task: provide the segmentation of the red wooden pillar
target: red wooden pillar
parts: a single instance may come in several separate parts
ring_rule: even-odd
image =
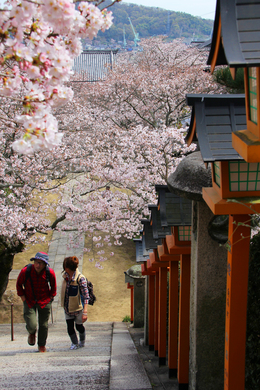
[[[158,323],[158,347],[159,365],[166,365],[166,356],[167,336],[166,338],[167,330],[167,267],[159,267],[159,300]]]
[[[142,271],[142,275],[147,275],[148,279],[148,340],[149,350],[152,351],[154,350],[154,344],[155,314],[155,271],[152,267],[150,260],[148,259],[147,263],[143,263],[141,266]],[[148,262],[148,266],[147,268],[147,264]]]
[[[131,323],[133,323],[134,317],[134,286],[129,283],[128,282],[127,287],[129,290],[130,288],[131,298],[131,304],[130,311]]]
[[[154,335],[155,315],[155,276],[153,275],[149,275],[148,277],[149,282],[148,303],[148,338],[149,350],[152,351],[154,350]]]
[[[157,270],[155,276],[155,308],[154,327],[154,344],[155,356],[158,356],[158,327],[159,309],[159,270]]]
[[[247,303],[248,281],[249,252],[250,244],[250,227],[242,224],[247,224],[250,219],[249,215],[229,215],[229,238],[230,248],[228,252],[227,277],[226,304],[225,348],[225,356],[224,363],[225,367],[224,380],[224,390],[245,390],[245,357],[246,335]]]
[[[134,319],[134,288],[132,285],[131,292],[131,323],[133,323]]]
[[[179,389],[188,389],[189,375],[189,326],[190,304],[190,254],[181,255],[180,270],[180,282],[179,305],[179,334],[178,357],[178,377]]]
[[[178,339],[178,276],[179,270],[178,272],[178,267],[179,261],[170,261],[169,264],[169,308],[168,331],[168,357],[169,377],[176,377],[177,375]]]
[[[176,282],[170,281],[169,321],[174,321],[173,328],[169,323],[169,343],[168,354],[169,376],[172,376],[177,373],[179,384],[179,389],[188,387],[189,367],[189,318],[190,296],[190,256],[191,248],[190,241],[179,241],[178,234],[178,226],[171,228],[174,230],[174,234],[166,236],[166,247],[164,247],[165,252],[168,251],[168,255],[161,256],[164,261],[168,258],[170,266],[171,268],[175,263],[177,267],[175,276]],[[180,260],[180,269],[181,271],[180,280],[179,306],[175,301],[172,308],[171,299],[178,300],[178,260]],[[179,317],[179,329],[178,336],[176,336],[178,319]],[[176,365],[176,353],[178,356],[178,365]],[[171,293],[172,288],[175,292]],[[175,344],[178,343],[178,348]]]

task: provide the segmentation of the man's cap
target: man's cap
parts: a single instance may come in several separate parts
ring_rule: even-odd
[[[35,256],[36,257],[31,258],[30,261],[33,261],[37,259],[40,260],[44,261],[45,263],[49,265],[49,257],[47,253],[41,252],[37,252]]]

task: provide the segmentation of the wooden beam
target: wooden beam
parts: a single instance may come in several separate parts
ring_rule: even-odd
[[[225,354],[224,365],[225,369],[224,376],[224,390],[245,390],[245,359],[246,337],[247,303],[248,281],[249,254],[250,244],[250,229],[249,225],[250,217],[247,215],[230,215],[229,220],[229,237],[230,249],[228,252],[227,277],[226,304],[225,346]]]
[[[179,334],[178,357],[178,375],[179,389],[188,389],[189,375],[189,326],[190,304],[190,255],[181,255],[180,285],[179,312]]]
[[[158,316],[159,304],[159,269],[156,273],[155,278],[155,308],[154,327],[154,344],[155,356],[158,356],[158,320],[159,314]]]
[[[159,366],[166,365],[166,352],[167,340],[166,336],[167,332],[167,273],[168,271],[166,267],[159,267],[159,298],[158,321],[158,348]]]
[[[202,192],[203,198],[211,210],[215,215],[228,215],[233,214],[231,215],[248,214],[256,214],[260,212],[260,201],[259,197],[247,198],[222,199],[217,191],[212,187],[204,188],[203,187]]]
[[[133,323],[134,319],[134,288],[132,285],[131,292],[131,323]]]
[[[154,338],[155,318],[155,276],[153,275],[149,275],[151,276],[148,276],[148,323],[148,338],[149,350],[152,351],[154,350]]]
[[[179,263],[178,261],[170,261],[169,266],[169,309],[168,332],[168,357],[169,377],[177,377],[177,370],[178,348],[178,287],[179,271],[178,267]]]

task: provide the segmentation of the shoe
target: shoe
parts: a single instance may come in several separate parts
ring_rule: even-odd
[[[44,346],[38,346],[38,348],[39,352],[43,352],[42,353],[46,352],[46,347]]]
[[[35,333],[33,334],[29,334],[28,337],[28,344],[31,346],[35,345],[35,341],[36,337]]]
[[[72,343],[70,349],[70,350],[74,350],[79,348],[79,345],[77,344]]]
[[[85,347],[85,341],[80,341],[78,347],[80,348]]]

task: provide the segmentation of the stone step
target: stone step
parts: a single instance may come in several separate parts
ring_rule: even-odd
[[[39,353],[36,346],[29,346],[27,343],[27,334],[24,324],[14,324],[14,341],[10,341],[10,325],[0,325],[0,363],[1,368],[0,377],[0,389],[11,389],[15,390],[24,389],[36,390],[37,389],[45,390],[81,389],[102,390],[109,389],[109,383],[110,363],[112,336],[112,323],[90,323],[86,324],[86,347],[75,350],[69,350],[70,344],[70,340],[67,334],[66,325],[65,321],[51,324],[49,328],[49,334],[47,342],[47,353]]]
[[[16,280],[20,272],[20,270],[12,270],[9,274],[9,280]]]
[[[125,323],[114,322],[90,322],[85,324],[86,332],[86,347],[75,350],[70,350],[70,340],[67,333],[65,321],[49,324],[49,331],[46,353],[39,353],[36,346],[28,346],[27,341],[27,333],[24,324],[14,324],[14,341],[10,341],[10,325],[0,325],[0,390],[64,390],[68,389],[79,390],[148,390],[152,389],[150,382]]]

